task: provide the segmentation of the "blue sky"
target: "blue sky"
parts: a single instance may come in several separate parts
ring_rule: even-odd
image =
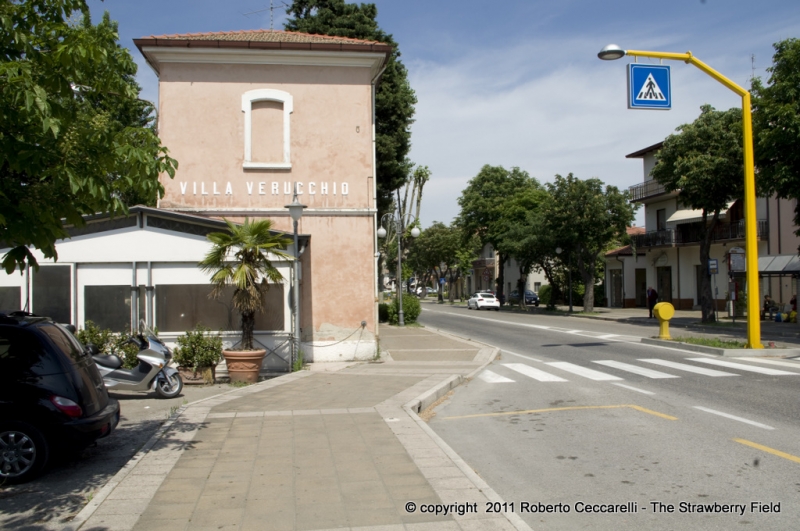
[[[484,164],[521,167],[542,182],[551,181],[556,173],[599,178],[622,189],[642,181],[641,161],[625,159],[625,155],[662,140],[680,125],[694,120],[705,102],[719,109],[741,106],[740,98],[692,66],[672,61],[673,110],[669,111],[627,110],[626,97],[626,59],[610,62],[597,60],[597,51],[613,42],[627,49],[683,52],[688,51],[739,84],[748,87],[753,71],[751,58],[754,54],[755,75],[766,79],[774,41],[800,36],[800,6],[796,0],[667,0],[545,0],[377,0],[379,25],[397,40],[418,98],[410,159],[431,169],[433,175],[423,194],[422,222],[425,227],[434,221],[450,222],[458,213],[457,196]],[[247,16],[242,15],[270,7],[269,0],[88,0],[97,19],[106,9],[119,24],[121,40],[140,65],[138,77],[145,98],[157,100],[157,79],[133,45],[132,38],[158,34],[270,28],[269,10]],[[281,29],[286,16],[283,9],[274,9],[275,29]],[[640,211],[636,223],[644,224]]]

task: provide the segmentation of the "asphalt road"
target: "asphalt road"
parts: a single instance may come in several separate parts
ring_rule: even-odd
[[[800,412],[800,362],[789,360],[754,361],[701,355],[693,352],[642,345],[637,338],[654,334],[658,328],[556,316],[471,311],[443,305],[425,305],[419,320],[423,325],[500,347],[501,357],[439,407],[429,425],[506,500],[496,509],[515,511],[536,530],[575,529],[728,529],[741,526],[779,530],[796,528],[800,515]],[[602,512],[586,512],[587,505]]]
[[[108,394],[121,402],[121,420],[117,428],[112,434],[86,449],[81,454],[68,457],[52,464],[41,477],[22,485],[0,485],[0,529],[33,531],[60,530],[88,503],[96,492],[127,463],[130,458],[141,448],[175,410],[185,404],[231,390],[231,385],[218,384],[209,386],[185,386],[180,396],[169,400],[157,398],[155,393],[113,392]]]

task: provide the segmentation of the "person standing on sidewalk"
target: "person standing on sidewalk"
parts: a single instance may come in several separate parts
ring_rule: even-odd
[[[647,304],[649,312],[649,319],[654,317],[653,313],[653,309],[656,304],[658,300],[658,294],[656,290],[651,287],[648,287],[646,292]]]

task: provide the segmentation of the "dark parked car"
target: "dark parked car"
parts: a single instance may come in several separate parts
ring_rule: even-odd
[[[120,408],[118,401],[109,397],[102,378],[91,356],[67,328],[47,318],[19,312],[7,314],[0,313],[0,483],[17,483],[29,480],[42,471],[54,454],[78,450],[100,438],[109,435],[119,422]]]
[[[537,294],[530,290],[525,290],[525,304],[530,305],[539,306],[539,298]],[[519,302],[520,298],[518,290],[515,290],[510,293],[509,298],[509,304],[515,304]]]

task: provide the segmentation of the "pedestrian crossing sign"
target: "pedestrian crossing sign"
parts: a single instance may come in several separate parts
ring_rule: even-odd
[[[670,65],[652,65],[633,63],[628,65],[628,109],[652,109],[667,110],[671,109],[671,96]]]

